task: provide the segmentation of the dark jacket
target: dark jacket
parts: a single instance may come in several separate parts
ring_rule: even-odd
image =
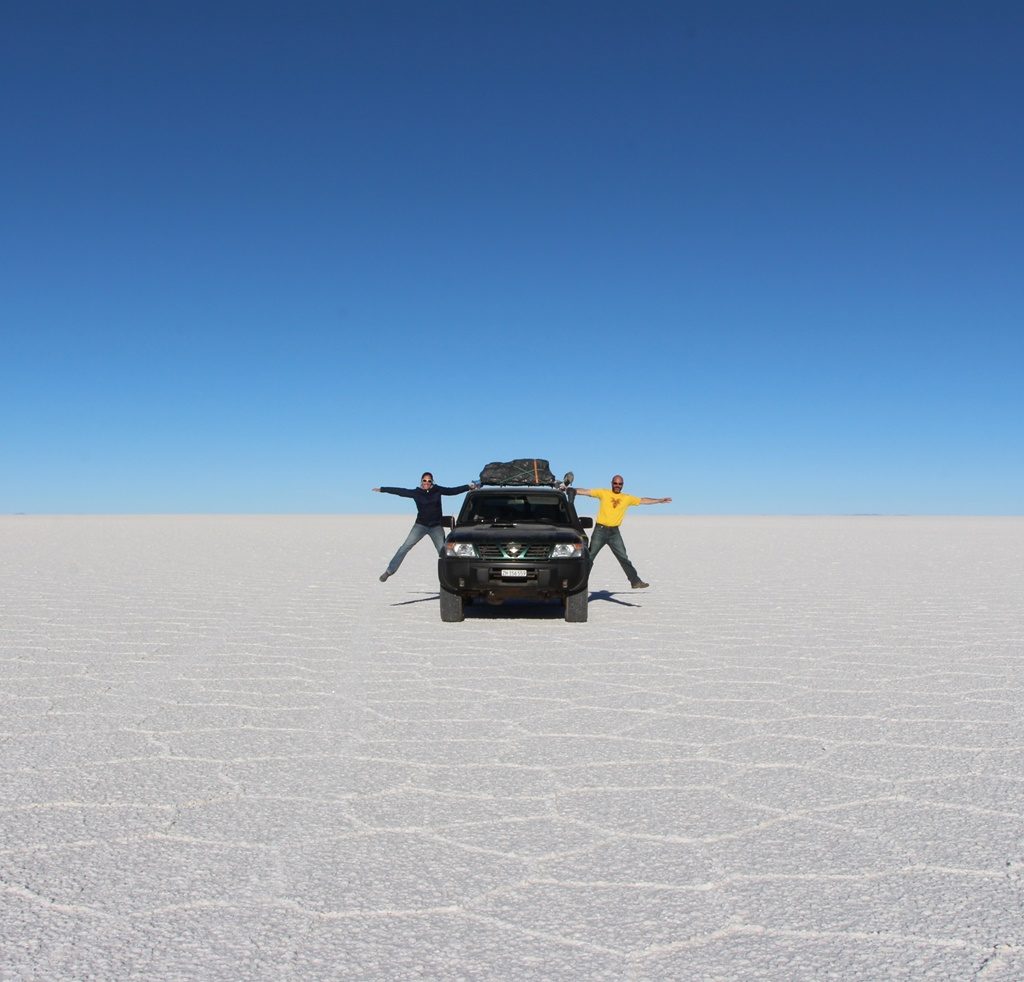
[[[433,484],[430,489],[425,490],[421,487],[411,489],[390,487],[380,487],[381,492],[414,499],[417,507],[417,516],[416,523],[428,527],[440,526],[442,517],[442,507],[441,496],[462,494],[471,489],[468,484],[453,488]]]

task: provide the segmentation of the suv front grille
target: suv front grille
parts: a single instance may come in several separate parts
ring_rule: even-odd
[[[501,544],[477,544],[477,550],[481,558],[492,561],[509,560],[546,560],[550,558],[551,544],[534,544],[526,545],[514,543],[503,543]]]

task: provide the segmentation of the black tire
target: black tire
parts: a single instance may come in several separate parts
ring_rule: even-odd
[[[581,623],[588,621],[588,609],[589,589],[584,589],[573,594],[566,596],[564,603],[565,610],[564,614],[566,622]]]
[[[442,588],[440,590],[440,614],[442,622],[446,622],[450,623],[461,622],[464,620],[464,603],[463,598],[460,594],[452,593]]]

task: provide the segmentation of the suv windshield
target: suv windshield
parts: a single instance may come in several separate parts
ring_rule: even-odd
[[[554,495],[535,495],[519,493],[501,494],[470,496],[465,503],[458,524],[522,524],[526,523],[564,525],[570,524],[570,519],[564,498]]]

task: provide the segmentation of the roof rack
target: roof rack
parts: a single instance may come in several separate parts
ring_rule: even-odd
[[[573,475],[570,470],[561,481],[555,478],[547,460],[536,458],[521,458],[505,462],[491,462],[482,469],[478,483],[482,486],[507,487],[552,487],[567,486],[572,483]]]

